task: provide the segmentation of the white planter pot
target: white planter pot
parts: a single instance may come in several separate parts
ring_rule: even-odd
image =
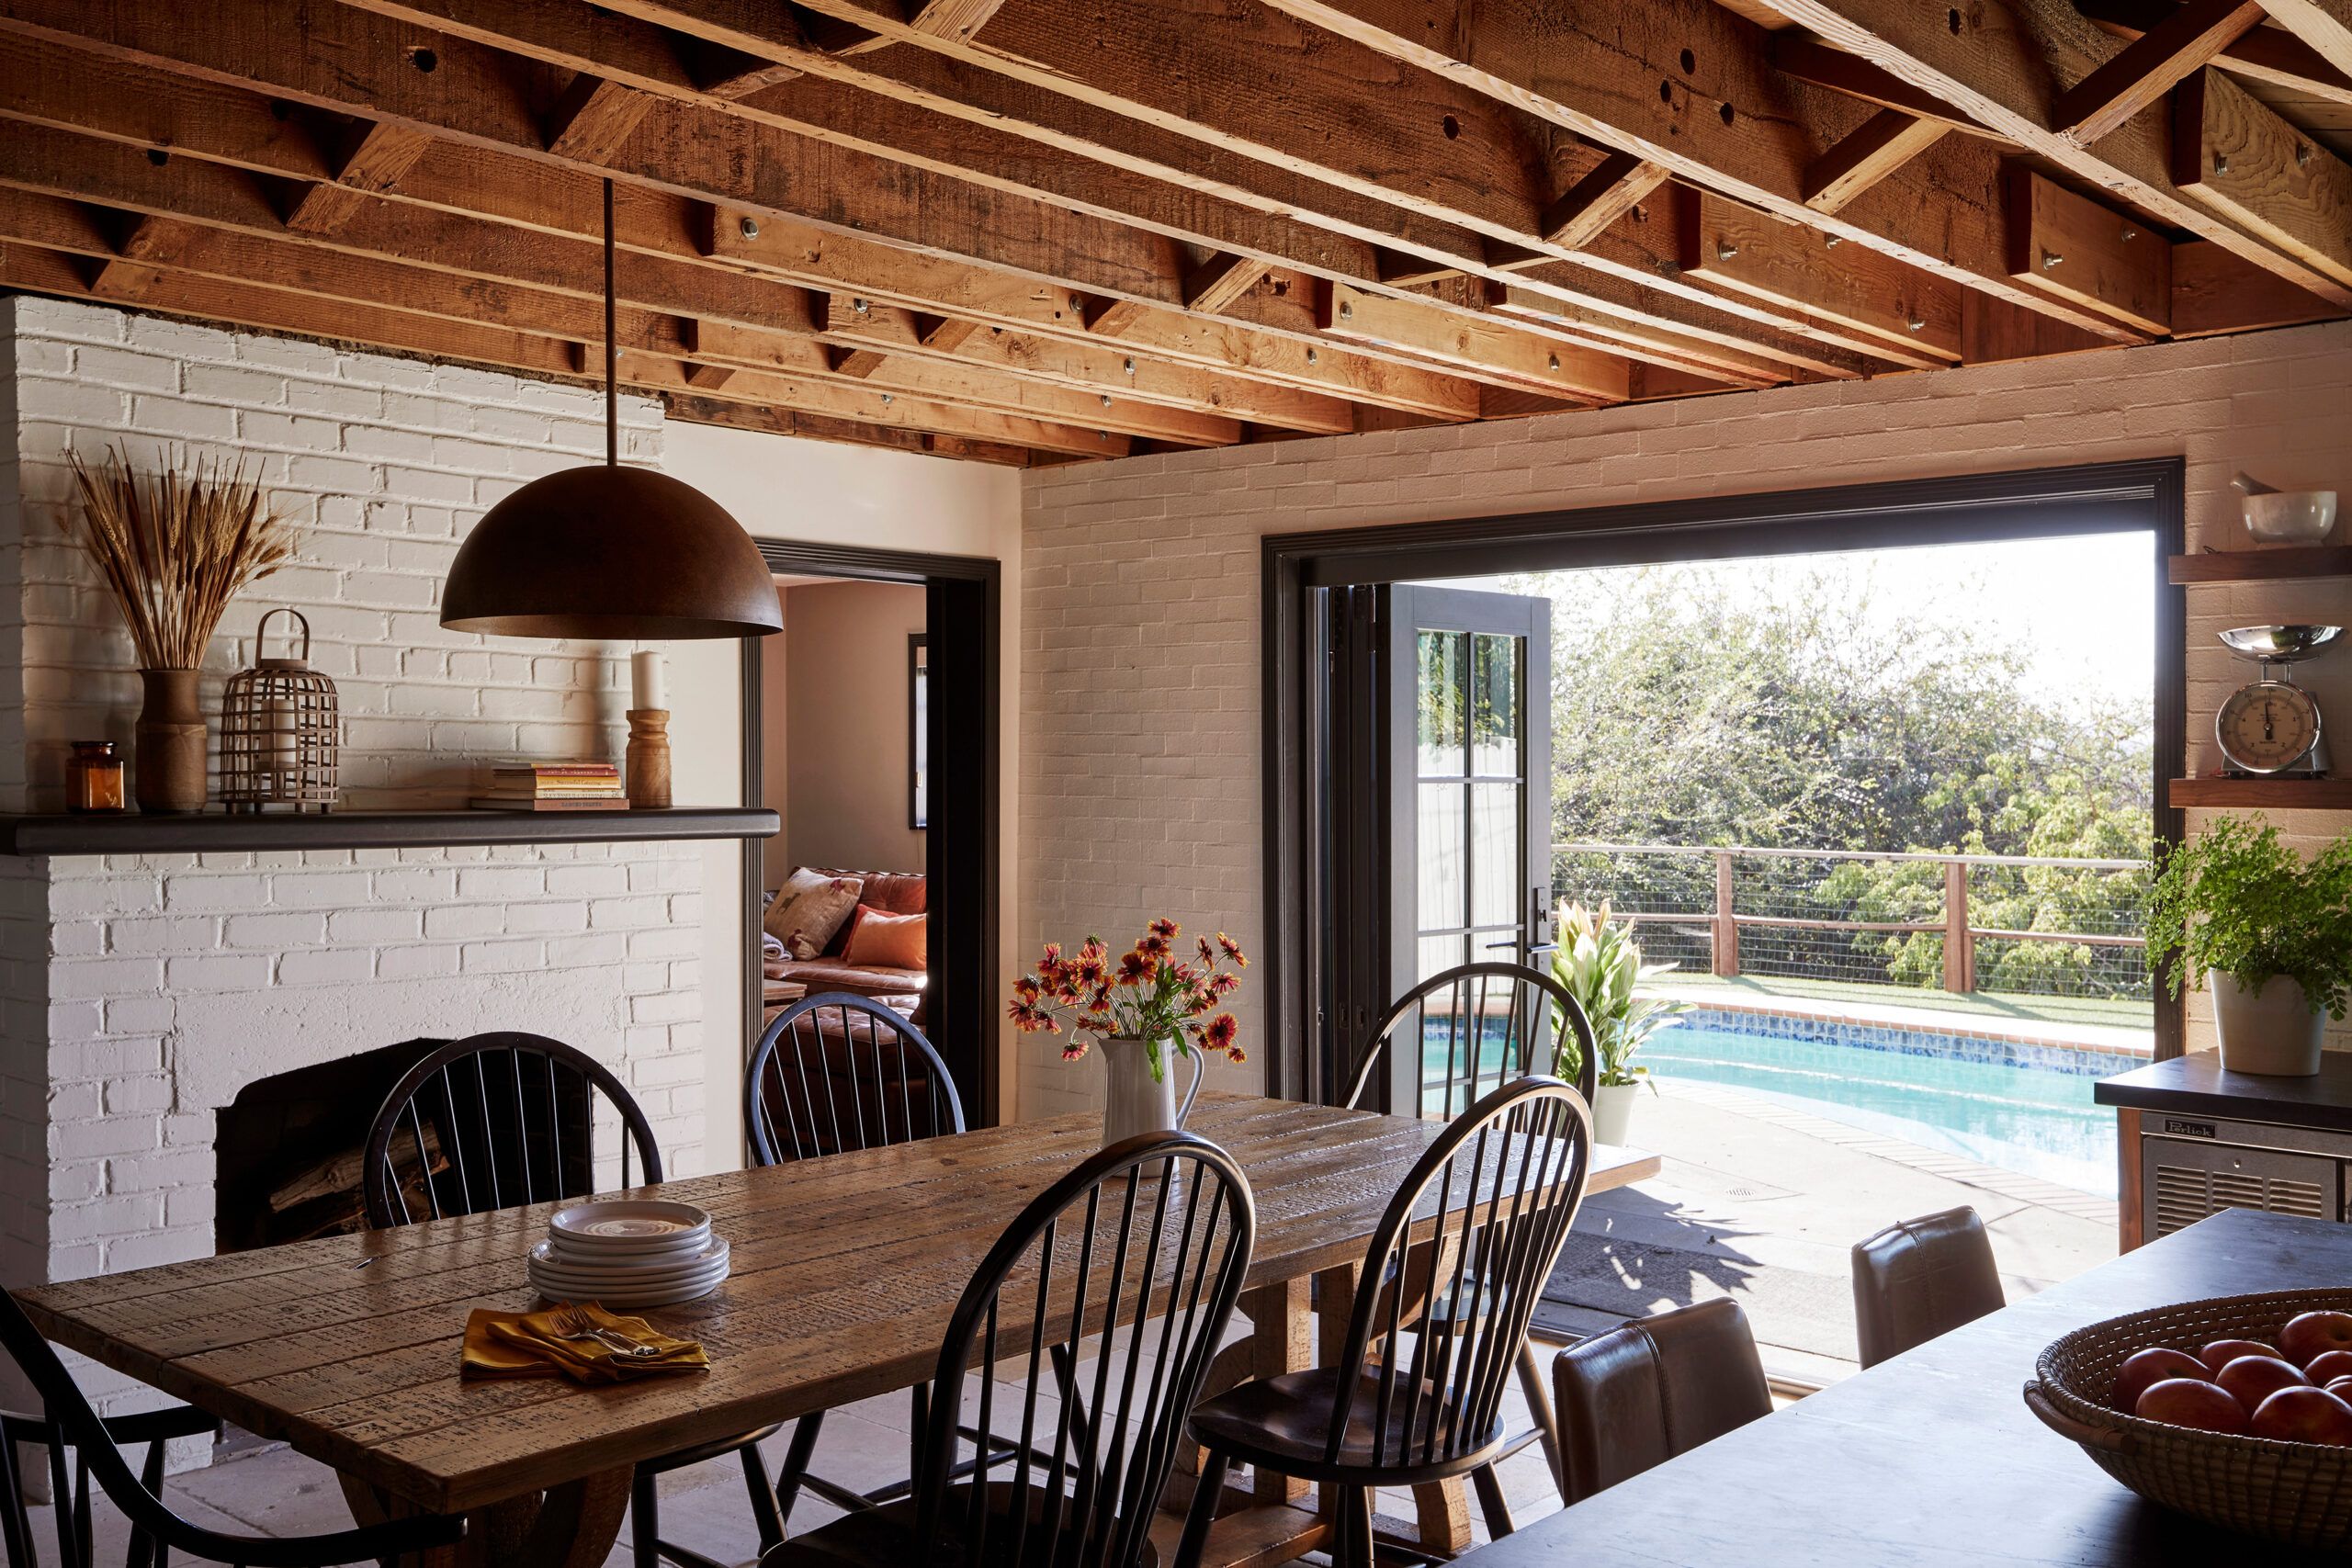
[[[1104,1148],[1138,1134],[1179,1131],[1199,1091],[1205,1065],[1201,1052],[1190,1052],[1191,1083],[1180,1107],[1174,1091],[1182,1063],[1173,1040],[1160,1043],[1162,1075],[1155,1080],[1142,1039],[1113,1037],[1098,1041],[1096,1051],[1104,1063],[1108,1080],[1104,1110],[1102,1145]]]
[[[1603,1085],[1597,1088],[1593,1113],[1594,1137],[1600,1145],[1626,1145],[1629,1122],[1634,1097],[1642,1091],[1642,1086],[1637,1085]]]
[[[2233,976],[2209,970],[2208,984],[2213,998],[2224,1071],[2283,1077],[2314,1077],[2320,1069],[2325,1013],[2311,1011],[2302,986],[2287,976],[2272,976],[2256,990],[2245,989]]]

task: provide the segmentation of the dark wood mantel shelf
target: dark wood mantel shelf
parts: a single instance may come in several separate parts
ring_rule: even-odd
[[[19,855],[68,855],[401,848],[766,838],[779,830],[778,816],[771,809],[729,807],[528,813],[475,810],[354,811],[316,815],[212,813],[187,816],[0,815],[0,852]]]

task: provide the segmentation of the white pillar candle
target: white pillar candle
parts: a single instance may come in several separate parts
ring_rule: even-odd
[[[657,650],[638,651],[633,657],[633,707],[641,710],[666,710],[666,679],[662,657]]]

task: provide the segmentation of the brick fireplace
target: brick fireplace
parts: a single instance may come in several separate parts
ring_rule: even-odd
[[[217,1139],[222,1111],[255,1082],[417,1039],[519,1028],[574,1043],[614,1068],[646,1107],[673,1174],[704,1169],[704,848],[692,843],[636,843],[0,858],[0,1280],[11,1285],[164,1263],[215,1250]],[[220,680],[253,659],[253,626],[264,607],[293,604],[311,619],[313,664],[337,682],[346,719],[344,774],[350,808],[458,807],[486,756],[619,755],[628,646],[495,641],[442,631],[434,606],[458,538],[483,509],[532,477],[602,456],[601,403],[586,390],[312,344],[237,334],[78,304],[18,297],[0,302],[0,809],[57,810],[68,739],[130,737],[139,687],[115,611],[62,532],[71,481],[63,457],[124,444],[136,464],[198,454],[245,460],[310,529],[298,561],[234,604],[207,664],[206,710],[217,714]],[[625,457],[658,461],[662,432],[657,405],[623,400]],[[346,1114],[360,1128],[376,1107],[355,1089]],[[123,1385],[88,1368],[94,1394]]]

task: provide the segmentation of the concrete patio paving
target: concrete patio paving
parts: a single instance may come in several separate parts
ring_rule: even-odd
[[[1659,1178],[1589,1200],[1579,1217],[1570,1258],[1583,1260],[1577,1303],[1545,1302],[1538,1334],[1580,1336],[1610,1328],[1625,1317],[1723,1294],[1741,1300],[1762,1343],[1768,1371],[1800,1382],[1828,1382],[1856,1370],[1847,1252],[1852,1242],[1897,1219],[1967,1203],[1984,1215],[2012,1300],[2114,1256],[2113,1202],[1841,1127],[1730,1089],[1668,1081],[1636,1106],[1634,1141],[1663,1156]],[[267,1444],[174,1479],[168,1491],[188,1518],[227,1531],[272,1534],[330,1530],[348,1525],[341,1493],[328,1470],[279,1446]],[[663,1534],[725,1563],[753,1563],[757,1548],[739,1465],[731,1459],[673,1473],[662,1481]],[[846,1485],[875,1487],[905,1474],[908,1403],[893,1395],[854,1405],[828,1418],[814,1468]],[[1531,1449],[1503,1466],[1504,1489],[1521,1524],[1559,1506],[1540,1452]],[[834,1515],[826,1504],[804,1498],[793,1517],[796,1533]],[[102,1548],[121,1539],[121,1522],[100,1502]],[[35,1510],[45,1563],[55,1561],[46,1510]],[[608,1568],[631,1568],[626,1528]],[[1382,1499],[1383,1513],[1409,1516],[1406,1498]],[[771,1472],[782,1461],[782,1437],[769,1442]],[[1486,1536],[1474,1506],[1473,1531]]]

